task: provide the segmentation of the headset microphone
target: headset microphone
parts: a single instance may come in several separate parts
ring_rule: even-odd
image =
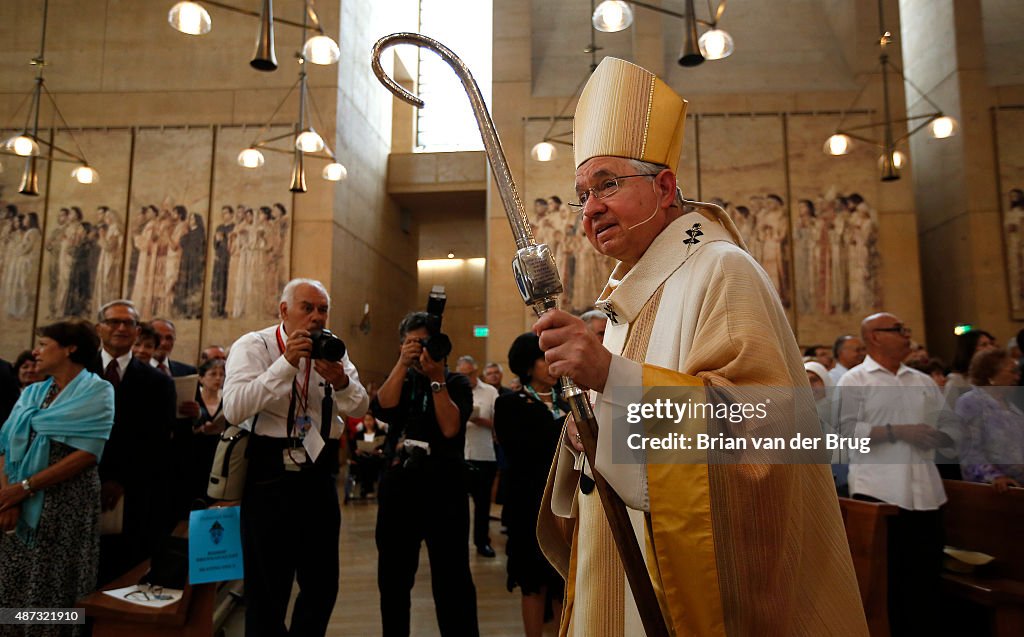
[[[644,220],[626,228],[627,232],[647,223],[653,219],[657,214],[660,208],[656,199],[655,207],[654,210],[649,217]],[[656,183],[652,179],[652,187],[657,196]]]

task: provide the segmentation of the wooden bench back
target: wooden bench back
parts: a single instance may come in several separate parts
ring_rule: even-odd
[[[991,485],[951,480],[943,480],[948,500],[944,508],[944,523],[947,545],[963,549],[977,551],[994,556],[996,560],[985,569],[991,575],[1024,580],[1024,488],[1015,488],[1006,493],[997,493]]]
[[[839,501],[852,559],[871,637],[889,637],[887,601],[887,517],[896,514],[898,509],[894,505],[868,502],[840,497]]]

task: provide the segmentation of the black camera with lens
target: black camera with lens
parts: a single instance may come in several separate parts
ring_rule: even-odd
[[[311,359],[321,359],[333,362],[337,362],[341,360],[346,352],[346,347],[343,341],[326,328],[321,330],[315,330],[310,333],[310,337],[312,341]]]
[[[441,362],[452,352],[452,344],[449,336],[441,332],[441,327],[444,309],[446,302],[446,295],[444,286],[434,285],[429,293],[426,311],[428,315],[428,332],[432,335],[421,340],[421,344],[434,362]]]

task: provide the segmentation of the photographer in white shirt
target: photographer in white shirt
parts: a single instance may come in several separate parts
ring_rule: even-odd
[[[343,345],[325,329],[331,299],[321,282],[309,279],[294,279],[285,286],[280,303],[281,323],[240,337],[230,349],[223,392],[223,408],[226,419],[252,431],[246,452],[249,460],[241,512],[242,518],[246,600],[246,636],[324,636],[337,594],[339,569],[338,554],[340,515],[335,474],[339,439],[344,430],[339,414],[358,417],[366,411],[369,399],[346,352],[335,362],[322,357],[331,347],[343,349]],[[292,584],[296,578],[300,586],[289,629],[284,625]]]

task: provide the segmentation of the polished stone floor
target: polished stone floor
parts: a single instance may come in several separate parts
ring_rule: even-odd
[[[376,564],[377,554],[374,542],[374,532],[377,506],[373,499],[364,501],[355,501],[343,506],[340,543],[341,569],[340,591],[328,632],[328,637],[368,637],[380,634],[379,599],[376,583]],[[505,536],[499,532],[499,523],[492,519],[490,536],[497,554],[495,558],[481,558],[467,541],[474,582],[477,590],[480,633],[482,637],[521,637],[523,633],[520,611],[520,594],[506,591]],[[431,593],[430,570],[424,546],[412,598],[412,637],[434,637],[438,634]],[[244,621],[240,605],[226,623],[226,637],[243,637]],[[557,629],[553,621],[546,628],[545,635],[556,635]],[[492,518],[500,513],[500,507],[493,506]]]

